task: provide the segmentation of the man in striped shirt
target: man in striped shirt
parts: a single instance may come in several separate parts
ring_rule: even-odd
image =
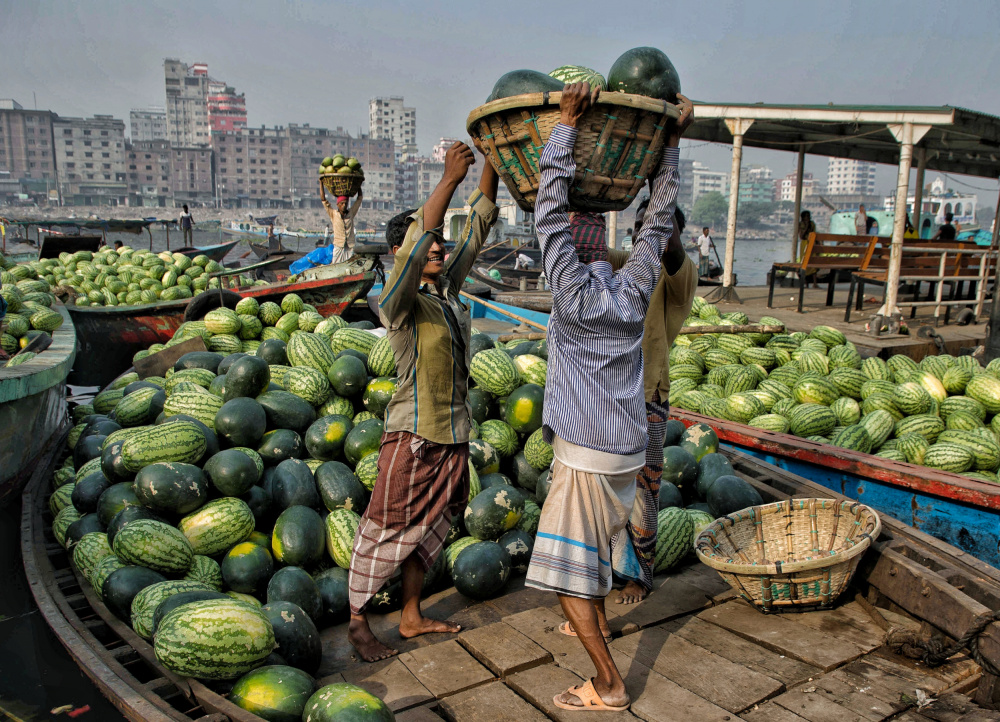
[[[543,420],[544,437],[553,445],[554,457],[551,488],[542,512],[526,583],[533,587],[556,592],[568,621],[560,630],[580,638],[597,669],[597,677],[554,698],[554,704],[563,709],[625,710],[631,702],[601,630],[605,598],[611,588],[611,538],[626,526],[635,497],[635,473],[643,466],[648,436],[641,346],[648,303],[660,276],[661,259],[672,231],[677,188],[678,141],[694,117],[690,101],[678,95],[682,114],[673,126],[660,163],[651,174],[651,197],[644,226],[634,241],[630,259],[616,274],[606,259],[584,265],[577,257],[568,217],[568,189],[576,170],[573,154],[577,123],[598,95],[585,83],[567,85],[561,98],[561,122],[553,130],[540,158],[542,177],[536,204],[536,220],[544,270],[553,294],[552,312],[548,328],[550,380]]]

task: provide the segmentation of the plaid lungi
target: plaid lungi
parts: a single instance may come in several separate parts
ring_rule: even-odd
[[[666,422],[669,416],[669,407],[660,403],[659,391],[655,391],[651,401],[646,403],[649,438],[645,455],[645,464],[636,477],[636,492],[635,499],[626,528],[616,534],[612,540],[612,562],[615,576],[640,583],[646,590],[652,589],[652,565],[655,555],[660,489],[664,457],[663,448]]]
[[[378,475],[369,504],[363,515],[354,543],[349,576],[349,600],[352,614],[362,614],[371,599],[394,574],[406,558],[416,552],[425,570],[430,569],[442,549],[453,516],[464,511],[469,496],[468,444],[436,444],[407,431],[385,432],[381,441],[378,464]]]
[[[635,495],[635,473],[607,476],[574,470],[555,460],[552,471],[552,483],[541,515],[526,579],[527,586],[576,597],[591,599],[603,598],[610,592],[612,579],[611,554],[611,538],[625,526]]]
[[[606,242],[606,226],[603,214],[584,212],[573,212],[570,219],[570,231],[578,258],[581,263],[588,264],[595,261],[606,261],[608,257],[608,250]]]

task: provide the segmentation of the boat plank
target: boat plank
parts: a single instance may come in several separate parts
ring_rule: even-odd
[[[881,645],[884,634],[880,627],[864,611],[857,602],[852,602],[833,609],[820,609],[804,612],[785,614],[788,618],[822,633],[851,642],[866,652],[872,651]]]
[[[459,635],[458,642],[480,662],[501,678],[552,661],[552,655],[522,633],[501,622],[464,631]]]
[[[782,682],[788,688],[821,674],[821,670],[817,667],[788,656],[782,655],[745,639],[723,628],[694,617],[689,617],[664,624],[660,627],[698,646],[738,664]]]
[[[768,701],[752,710],[741,715],[742,719],[748,722],[807,722],[809,721],[779,705],[772,701]]]
[[[579,722],[579,712],[563,710],[554,705],[553,698],[571,687],[583,684],[584,680],[569,670],[554,664],[549,664],[512,675],[507,681],[508,685],[519,695],[550,718],[559,722]],[[621,722],[637,719],[632,712],[595,712],[588,712],[586,718],[595,722]]]
[[[878,722],[888,716],[873,713],[862,715],[840,704],[830,696],[812,687],[792,690],[774,698],[773,702],[778,705],[810,722]],[[814,691],[803,691],[809,689]]]
[[[659,627],[654,627],[613,641],[612,647],[697,695],[733,713],[737,713],[785,690],[784,684],[771,677],[728,660]]]
[[[864,652],[856,645],[844,640],[828,638],[823,634],[785,617],[763,614],[742,601],[734,601],[700,612],[698,617],[775,651],[785,654],[828,671],[860,656]]]

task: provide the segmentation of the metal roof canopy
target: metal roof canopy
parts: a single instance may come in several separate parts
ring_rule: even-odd
[[[733,144],[730,188],[739,189],[743,145],[798,152],[795,218],[800,214],[804,153],[898,165],[895,208],[906,208],[912,160],[917,159],[916,209],[921,207],[924,171],[928,169],[1000,179],[1000,117],[951,106],[872,106],[736,104],[696,103],[695,124],[685,134],[688,139]],[[902,318],[897,301],[906,213],[896,213],[894,218],[885,302],[872,323],[877,336],[885,318],[892,329]],[[738,203],[729,203],[723,282],[709,297],[715,300],[740,300],[733,286],[733,266]],[[991,334],[991,345],[1000,353],[1000,294],[996,294],[991,315],[997,332]],[[985,277],[979,284],[975,314],[978,318],[985,301]],[[995,223],[990,255],[996,252],[999,224]],[[798,231],[792,237],[793,258]]]
[[[695,103],[696,122],[685,134],[686,139],[732,144],[733,136],[726,124],[727,119],[753,120],[744,135],[743,143],[748,146],[795,152],[802,148],[809,154],[848,158],[897,166],[900,159],[900,142],[890,129],[891,125],[929,126],[925,136],[913,146],[926,149],[926,168],[939,171],[994,178],[1000,177],[1000,117],[952,106],[929,107],[915,106],[727,104]]]

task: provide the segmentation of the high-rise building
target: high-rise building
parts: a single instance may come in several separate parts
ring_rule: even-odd
[[[56,181],[56,164],[53,131],[53,121],[55,114],[47,110],[26,110],[13,99],[0,99],[0,171],[7,171],[13,180],[26,179]]]
[[[210,79],[208,86],[208,93],[206,97],[209,127],[211,132],[222,131],[235,131],[245,128],[247,124],[247,115],[245,99],[245,94],[237,94],[234,88],[223,82]]]
[[[695,162],[691,159],[681,158],[678,165],[678,177],[679,183],[677,199],[677,204],[686,212],[690,211],[693,206],[694,198],[694,184],[693,171]]]
[[[457,142],[464,142],[468,143],[468,140],[463,140],[456,138],[448,138],[442,137],[434,147],[432,151],[431,158],[434,162],[444,163],[448,149]]]
[[[370,122],[370,135],[373,139],[382,140],[386,139],[394,141],[395,146],[396,160],[417,154],[416,136],[416,113],[415,108],[403,106],[404,99],[399,96],[371,98],[369,106]]]
[[[171,149],[167,140],[154,140],[134,141],[126,148],[127,160],[127,187],[130,205],[161,207],[168,205],[171,195]]]
[[[797,179],[797,174],[793,172],[783,178],[775,181],[778,199],[779,201],[794,202]],[[824,189],[822,183],[814,178],[812,173],[804,173],[802,185],[802,198],[805,199],[823,193]]]
[[[875,163],[850,159],[830,157],[828,167],[827,192],[831,195],[873,195],[875,191],[875,179],[876,167]]]
[[[695,161],[691,172],[693,181],[692,204],[696,202],[701,195],[710,192],[720,192],[724,197],[728,197],[728,183],[730,174],[726,172],[712,171],[702,163]]]
[[[173,206],[179,206],[186,204],[197,206],[213,205],[215,193],[213,167],[213,153],[210,147],[183,148],[172,146],[170,150],[170,183]]]
[[[244,132],[213,132],[211,136],[212,146],[215,157],[216,169],[215,178],[217,193],[224,203],[244,207],[248,205],[250,185],[247,159],[248,135]]]
[[[190,66],[176,59],[166,59],[164,63],[168,141],[175,147],[193,147],[210,144],[207,101],[209,81],[207,65],[201,63]]]
[[[165,108],[151,107],[142,109],[131,109],[130,114],[130,123],[131,141],[135,143],[167,139],[167,121]]]
[[[128,193],[126,167],[125,122],[108,115],[95,115],[89,118],[55,117],[52,123],[52,132],[55,143],[55,158],[61,195],[64,204],[72,205],[123,204]]]

